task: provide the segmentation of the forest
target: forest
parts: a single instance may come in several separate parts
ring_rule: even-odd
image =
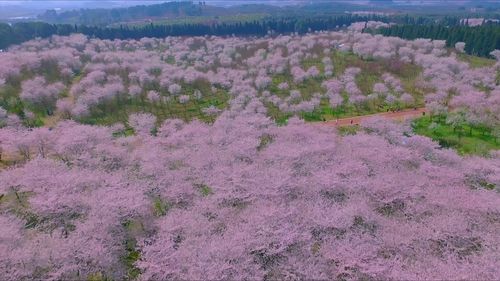
[[[100,26],[112,23],[160,17],[199,16],[203,14],[205,5],[201,2],[196,4],[186,1],[180,2],[167,2],[158,4],[133,6],[128,8],[102,9],[84,9],[68,11],[62,13],[58,13],[54,10],[49,10],[37,17],[41,21],[53,23],[63,23],[89,25],[96,25]],[[206,13],[213,15],[217,15],[223,12],[223,9],[212,6]]]
[[[493,50],[500,49],[500,25],[497,23],[487,23],[487,24],[472,27],[467,25],[448,26],[444,25],[416,25],[412,24],[396,25],[390,27],[382,28],[379,32],[385,36],[395,36],[406,39],[427,38],[441,40],[446,40],[447,46],[452,47],[458,42],[465,42],[466,44],[465,52],[469,54],[486,57],[488,57]]]
[[[51,24],[43,22],[22,22],[9,25],[4,23],[0,23],[0,48],[4,49],[13,44],[18,44],[38,37],[45,38],[55,35],[69,35],[73,33],[81,33],[88,36],[103,39],[139,39],[145,37],[150,37],[161,38],[169,36],[199,36],[206,35],[229,36],[233,35],[244,36],[261,36],[266,35],[271,31],[277,34],[282,33],[293,33],[295,32],[304,33],[310,30],[314,31],[335,29],[345,25],[349,25],[354,22],[374,20],[382,20],[380,16],[373,15],[369,16],[346,15],[344,16],[334,16],[314,18],[306,17],[298,17],[278,18],[266,20],[245,21],[245,22],[207,24],[203,23],[164,25],[166,24],[149,24],[142,26],[133,26],[123,25],[119,27],[106,27],[79,25],[63,24]]]
[[[395,36],[406,39],[427,38],[441,40],[446,40],[447,47],[452,47],[458,42],[466,42],[466,54],[484,57],[490,57],[491,52],[500,48],[500,24],[491,22],[478,26],[470,26],[460,23],[460,18],[450,16],[444,17],[436,24],[432,18],[427,17],[401,16],[363,15],[350,14],[337,16],[318,16],[314,17],[304,16],[275,17],[237,22],[225,22],[170,24],[152,23],[140,25],[124,25],[108,27],[93,25],[51,24],[44,22],[22,22],[11,24],[0,23],[0,49],[4,49],[13,44],[18,44],[38,37],[45,38],[55,35],[69,35],[73,33],[80,33],[93,38],[104,39],[139,39],[145,37],[163,38],[169,36],[201,36],[206,35],[229,36],[257,36],[298,33],[303,34],[310,31],[317,31],[338,30],[356,22],[380,21],[387,23],[392,22],[400,23],[373,30],[367,27],[361,31],[366,32],[377,33],[387,36]]]

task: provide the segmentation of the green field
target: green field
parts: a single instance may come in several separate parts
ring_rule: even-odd
[[[459,154],[463,155],[472,154],[485,156],[492,150],[496,150],[500,149],[500,139],[497,139],[489,133],[467,125],[464,125],[461,130],[455,129],[450,125],[446,124],[442,117],[441,119],[434,117],[431,121],[431,117],[427,116],[418,119],[413,122],[413,128],[415,133],[429,137],[438,142],[443,147],[455,148]]]
[[[186,121],[190,121],[194,119],[209,123],[213,122],[216,117],[205,115],[202,110],[210,106],[214,106],[222,110],[226,108],[229,97],[225,91],[219,90],[214,94],[206,96],[199,100],[191,98],[189,102],[182,104],[178,102],[177,97],[168,102],[160,102],[154,103],[147,100],[144,96],[134,99],[116,99],[106,103],[102,103],[92,108],[90,116],[82,118],[78,121],[87,124],[112,125],[118,122],[126,123],[130,114],[138,112],[145,112],[150,113],[156,116],[159,124],[166,119],[178,118]]]
[[[494,65],[496,61],[495,60],[482,57],[474,56],[463,53],[458,53],[457,58],[461,61],[466,62],[473,68],[490,67]]]

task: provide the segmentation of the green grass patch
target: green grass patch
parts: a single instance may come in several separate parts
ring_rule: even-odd
[[[115,132],[112,134],[114,138],[125,137],[134,135],[135,133],[133,129],[128,127],[120,131]]]
[[[266,134],[262,134],[259,139],[260,141],[258,146],[257,147],[257,151],[260,151],[267,147],[268,145],[274,141],[274,137],[272,135]]]
[[[415,133],[429,137],[438,142],[443,147],[447,147],[455,149],[459,154],[463,155],[472,154],[485,156],[488,155],[491,150],[496,150],[500,149],[500,141],[484,130],[480,130],[465,124],[461,130],[454,130],[452,126],[445,123],[443,118],[434,117],[432,121],[430,116],[426,116],[415,120],[413,123],[413,128]]]
[[[468,63],[470,67],[474,68],[489,67],[493,66],[496,62],[495,60],[487,58],[470,55],[462,53],[457,53],[457,58],[461,61]]]
[[[0,107],[4,108],[7,112],[18,115],[21,119],[24,125],[28,127],[40,127],[44,125],[44,119],[48,116],[52,115],[55,109],[55,100],[37,104],[31,104],[21,100],[20,96],[22,89],[22,83],[37,76],[43,76],[48,83],[62,82],[68,87],[61,93],[60,97],[68,95],[69,87],[74,81],[79,81],[81,75],[77,75],[73,81],[62,79],[57,63],[53,61],[43,61],[41,67],[35,71],[22,70],[19,76],[9,77],[4,85],[0,89]],[[25,113],[25,109],[35,114],[32,120],[26,118]]]
[[[126,221],[122,224],[124,228],[125,232],[125,239],[124,243],[125,249],[125,254],[121,258],[122,263],[125,265],[127,272],[127,280],[135,280],[141,273],[140,269],[135,266],[135,262],[140,259],[140,252],[137,248],[137,240],[140,236],[144,235],[145,231],[144,227],[141,221],[136,219],[132,219]]]
[[[203,183],[197,183],[193,184],[194,188],[198,190],[203,197],[206,197],[213,194],[213,191],[211,187]]]
[[[6,110],[7,112],[16,114],[21,116],[24,115],[24,104],[19,97],[19,94],[21,90],[21,79],[9,79],[5,85],[0,88],[0,106]]]
[[[360,129],[360,126],[339,126],[337,129],[338,132],[341,136],[356,135]]]
[[[159,217],[161,216],[165,216],[172,207],[172,204],[168,201],[158,196],[153,199],[153,212],[155,216]]]
[[[292,75],[288,72],[282,74],[274,75],[269,90],[274,95],[276,95],[283,99],[289,96],[291,90],[300,90],[302,100],[310,100],[314,93],[325,93],[325,89],[321,85],[323,81],[333,78],[338,78],[342,75],[348,67],[357,67],[362,70],[356,77],[356,83],[364,96],[371,94],[374,84],[382,81],[382,74],[389,73],[400,79],[405,91],[414,97],[416,103],[407,105],[397,103],[390,105],[386,104],[385,99],[382,97],[356,105],[351,104],[347,102],[348,96],[344,91],[343,95],[345,100],[343,104],[333,109],[326,98],[322,99],[319,108],[310,113],[300,113],[299,116],[306,121],[313,122],[358,116],[378,113],[393,109],[403,109],[423,106],[424,100],[424,95],[428,89],[418,89],[416,86],[416,80],[422,71],[420,67],[416,65],[402,62],[394,59],[388,60],[363,59],[350,52],[333,51],[330,55],[332,61],[334,72],[334,77],[324,77],[324,66],[322,61],[323,54],[318,53],[318,58],[310,58],[306,59],[301,62],[301,66],[305,71],[310,67],[315,66],[319,69],[321,74],[319,77],[308,79],[300,83],[294,83]],[[294,114],[282,112],[274,105],[267,102],[268,116],[275,120],[278,125],[286,124],[287,120]],[[278,85],[283,82],[287,82],[289,86],[290,90],[282,90],[278,89]]]
[[[326,121],[344,118],[367,115],[383,112],[387,112],[388,110],[397,109],[398,105],[391,105],[393,106],[385,105],[376,105],[371,103],[367,103],[360,105],[355,105],[347,103],[344,103],[338,107],[332,108],[329,104],[327,99],[323,99],[320,104],[320,107],[314,111],[310,113],[306,113],[299,115],[306,121],[312,122],[321,121]],[[401,106],[398,108],[403,108]]]
[[[485,178],[481,176],[468,174],[465,178],[465,181],[467,185],[474,189],[480,189],[493,190],[497,187],[494,183],[488,182]]]
[[[280,126],[286,125],[288,120],[293,114],[283,112],[279,110],[279,108],[271,103],[264,103],[267,108],[267,115],[274,120],[277,125]]]
[[[97,273],[92,273],[88,275],[86,279],[89,281],[111,281],[113,280],[104,274],[105,273],[99,272],[95,272]]]
[[[81,118],[80,122],[87,124],[98,125],[111,125],[119,122],[126,123],[130,114],[138,112],[143,112],[150,113],[156,116],[160,124],[164,119],[178,118],[187,121],[197,119],[203,122],[210,123],[214,121],[214,117],[205,115],[202,110],[207,107],[214,106],[222,110],[226,108],[228,104],[229,96],[225,90],[219,90],[213,94],[205,92],[203,97],[199,101],[192,97],[186,104],[181,104],[176,97],[167,102],[157,102],[153,103],[146,98],[145,94],[138,98],[132,99],[123,97],[119,97],[111,101],[99,104],[91,109],[91,114],[87,117]],[[194,88],[183,85],[183,94],[187,94],[192,95]]]

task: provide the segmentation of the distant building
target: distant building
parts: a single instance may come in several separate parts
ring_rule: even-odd
[[[470,26],[479,26],[487,22],[494,22],[498,23],[500,21],[497,19],[493,19],[475,18],[467,18],[465,19],[461,19],[460,22],[462,24]]]

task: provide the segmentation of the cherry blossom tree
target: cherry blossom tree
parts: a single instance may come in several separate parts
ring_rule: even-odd
[[[455,48],[458,52],[463,53],[465,52],[465,43],[463,42],[458,42],[455,44]]]
[[[22,91],[20,97],[25,101],[41,107],[51,111],[58,97],[65,87],[62,83],[58,82],[53,84],[48,84],[43,77],[34,77],[36,78],[23,82],[22,87]]]
[[[152,131],[155,127],[156,121],[156,117],[150,114],[146,113],[137,113],[129,115],[129,119],[128,122],[129,124],[134,130],[138,135],[145,136],[150,135]]]
[[[283,82],[279,84],[278,85],[278,89],[282,90],[286,90],[289,89],[289,84],[287,82]]]
[[[188,95],[182,95],[180,96],[179,97],[179,101],[181,104],[185,104],[186,103],[190,100],[190,96]]]
[[[500,60],[500,50],[495,50],[491,52],[490,55],[494,57],[497,61]]]
[[[182,89],[180,85],[173,83],[175,84],[171,84],[168,88],[168,90],[171,94],[176,95],[180,93]]]
[[[400,98],[401,102],[405,105],[408,106],[413,104],[415,100],[414,100],[413,96],[407,93],[405,93],[400,96]]]
[[[154,91],[149,91],[147,96],[150,102],[155,103],[159,102],[160,100],[160,94],[158,92]]]

